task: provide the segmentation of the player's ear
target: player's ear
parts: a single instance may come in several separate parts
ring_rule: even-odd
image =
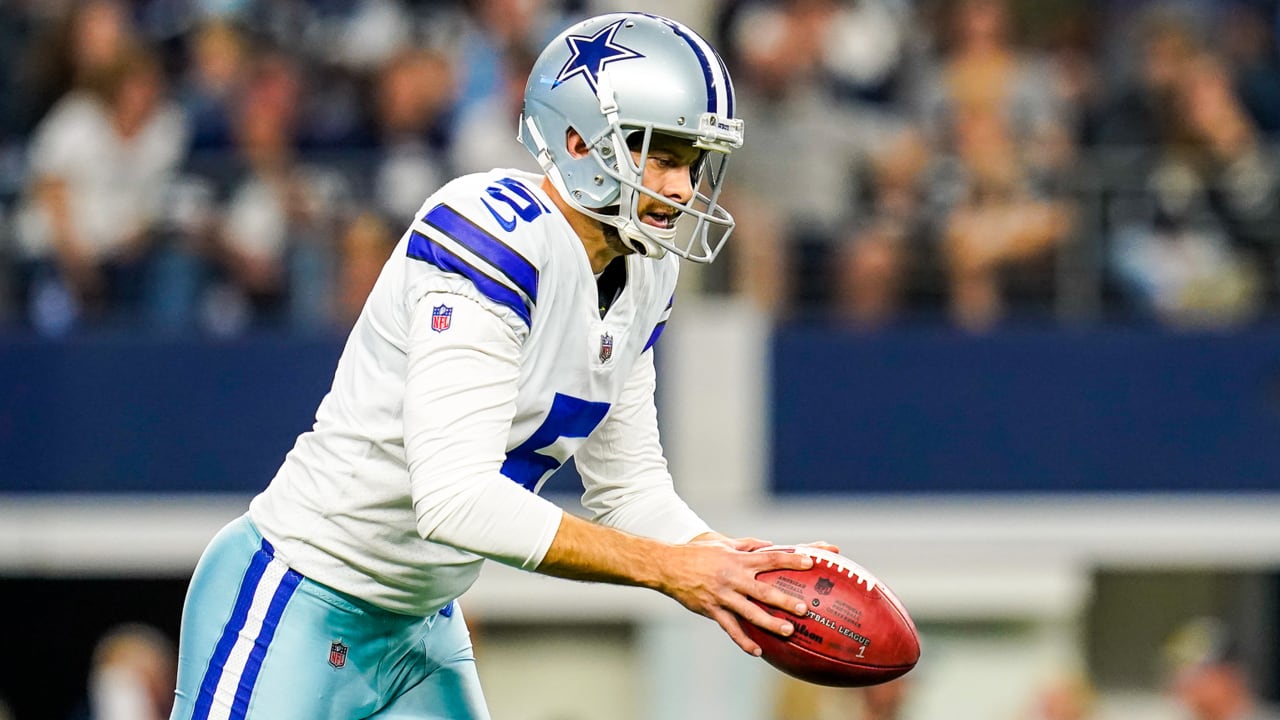
[[[569,128],[566,132],[566,148],[570,155],[575,159],[579,159],[589,154],[589,149],[585,140],[576,130]]]

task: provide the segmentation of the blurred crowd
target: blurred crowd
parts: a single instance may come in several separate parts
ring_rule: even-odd
[[[732,160],[728,205],[740,221],[723,260],[695,276],[702,292],[740,294],[779,318],[816,313],[867,329],[927,317],[979,332],[1011,320],[1156,322],[1177,327],[1232,326],[1274,316],[1280,292],[1279,65],[1276,0],[708,0],[663,7],[702,30],[724,54],[734,76],[748,143]],[[582,16],[620,8],[604,0],[0,0],[0,216],[0,323],[53,337],[102,327],[227,336],[265,327],[324,333],[348,328],[387,255],[425,197],[455,175],[497,167],[536,168],[514,136],[524,82],[537,52],[563,27]]]
[[[1186,619],[1171,630],[1162,648],[1151,648],[1154,675],[1153,695],[1165,701],[1147,717],[1168,717],[1183,720],[1280,720],[1280,709],[1270,703],[1257,682],[1264,665],[1245,651],[1239,632],[1219,617],[1201,616]],[[162,631],[145,623],[129,622],[110,627],[97,641],[91,657],[83,696],[67,720],[165,720],[172,710],[176,671],[176,647]],[[860,688],[835,688],[813,685],[778,674],[773,716],[777,720],[905,720],[927,716],[918,701],[917,686],[929,683],[929,667],[923,665],[907,675],[883,684]],[[1124,716],[1103,709],[1096,690],[1083,672],[1067,671],[1050,676],[1030,690],[1024,710],[1018,713],[1017,720],[1115,720]],[[0,699],[0,720],[16,719]]]
[[[1142,716],[1182,720],[1280,720],[1280,709],[1270,702],[1259,686],[1275,684],[1269,680],[1258,682],[1266,673],[1265,664],[1244,650],[1239,631],[1217,616],[1200,616],[1187,619],[1171,631],[1162,648],[1152,650],[1154,685],[1162,701]],[[928,682],[928,666],[921,666],[901,678],[879,685],[851,689],[821,687],[784,678],[775,713],[777,720],[904,720],[928,716],[917,700],[916,686]],[[1132,710],[1121,707],[1106,708],[1087,673],[1073,670],[1052,674],[1031,689],[1023,710],[1017,716],[1018,720],[1129,720]]]

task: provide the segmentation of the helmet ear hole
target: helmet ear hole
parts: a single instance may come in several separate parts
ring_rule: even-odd
[[[566,138],[565,143],[566,149],[570,156],[576,159],[580,159],[589,155],[590,151],[588,144],[581,134],[571,127],[566,129]]]

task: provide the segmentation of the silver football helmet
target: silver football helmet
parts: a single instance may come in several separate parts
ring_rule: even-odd
[[[730,153],[743,144],[743,121],[735,117],[734,89],[723,61],[704,39],[679,22],[648,14],[622,13],[597,16],[570,27],[549,44],[534,64],[526,88],[518,135],[563,197],[576,210],[616,228],[625,243],[640,254],[657,258],[670,251],[696,262],[712,261],[735,225],[732,216],[718,204]],[[694,196],[684,205],[644,187],[642,181],[651,141],[656,132],[687,140],[702,153],[693,171]],[[676,227],[663,229],[642,222],[637,212],[643,195],[673,206],[680,216],[697,219],[690,233],[679,239]],[[588,147],[588,154],[574,158],[565,147],[569,128],[581,135]]]

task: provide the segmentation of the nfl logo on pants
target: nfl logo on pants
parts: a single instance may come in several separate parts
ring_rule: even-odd
[[[340,640],[331,642],[329,653],[329,664],[335,668],[339,669],[345,666],[348,651],[348,647]]]
[[[450,328],[451,322],[452,308],[443,304],[434,307],[432,313],[432,329],[437,332],[442,332]]]

